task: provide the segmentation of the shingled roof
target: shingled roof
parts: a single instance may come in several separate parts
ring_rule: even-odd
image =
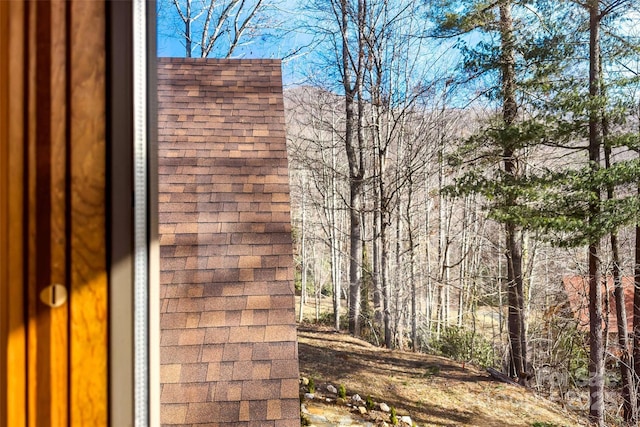
[[[222,60],[165,58],[158,61],[159,193],[161,263],[161,424],[166,425],[197,426],[222,425],[299,426],[298,372],[294,301],[290,206],[280,63],[274,60]]]

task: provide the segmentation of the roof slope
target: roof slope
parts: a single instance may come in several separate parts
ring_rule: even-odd
[[[288,177],[280,63],[272,60],[215,60],[166,58],[158,60],[159,196],[161,255],[161,423],[182,425],[232,425],[299,426],[298,374],[293,288],[293,268]]]

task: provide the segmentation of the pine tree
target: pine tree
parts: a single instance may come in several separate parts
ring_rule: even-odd
[[[526,64],[532,61],[544,61],[535,52],[543,52],[538,47],[546,42],[546,38],[533,38],[530,33],[516,30],[512,10],[515,5],[524,6],[527,2],[502,0],[493,2],[479,1],[469,2],[461,12],[456,2],[440,1],[434,11],[439,17],[436,33],[437,37],[454,37],[477,33],[481,40],[474,44],[460,43],[464,57],[463,80],[486,78],[492,76],[494,83],[484,90],[490,101],[499,104],[501,112],[499,117],[488,124],[481,132],[467,141],[463,156],[468,155],[472,151],[480,152],[475,161],[467,165],[469,173],[459,180],[453,193],[479,192],[494,197],[492,206],[508,210],[518,206],[520,196],[517,187],[524,174],[523,158],[528,144],[535,142],[538,135],[530,129],[523,128],[520,110],[522,100],[518,100],[517,92],[532,78]],[[510,346],[508,373],[518,378],[521,383],[526,383],[531,375],[528,371],[523,266],[523,231],[517,222],[507,216],[495,216],[504,223],[507,273],[508,323]],[[489,177],[483,175],[488,165],[493,166],[494,173]],[[499,42],[491,44],[492,35],[497,35]],[[530,52],[528,58],[520,52]]]
[[[572,12],[581,11],[588,23],[587,41],[579,37],[575,40],[583,46],[588,60],[588,70],[578,61],[568,65],[573,73],[582,70],[588,78],[576,78],[575,74],[566,76],[564,83],[546,91],[547,99],[538,105],[539,116],[530,122],[529,129],[537,129],[542,145],[562,150],[575,160],[583,159],[583,165],[578,167],[542,168],[543,172],[525,177],[517,183],[518,193],[525,195],[518,205],[498,206],[493,215],[505,221],[513,220],[524,228],[542,231],[548,240],[563,246],[587,246],[590,326],[589,340],[590,350],[590,418],[594,424],[604,425],[604,358],[602,281],[601,242],[605,236],[610,236],[614,255],[614,278],[620,274],[616,270],[617,229],[637,221],[640,202],[638,195],[628,190],[640,180],[640,163],[635,159],[623,159],[613,164],[610,160],[611,149],[628,150],[637,146],[637,140],[624,131],[625,110],[623,103],[618,102],[612,91],[607,93],[603,90],[608,77],[603,69],[603,63],[610,63],[610,58],[603,58],[602,22],[615,20],[624,10],[625,2],[602,2],[590,0]],[[632,375],[622,367],[623,395],[625,402],[625,420],[635,425],[637,414]],[[626,318],[622,317],[618,321],[620,345],[624,354],[629,351],[626,333]],[[623,316],[624,298],[620,286],[616,289],[618,316]],[[470,179],[473,185],[483,188],[492,187],[487,180]],[[618,133],[614,135],[609,125],[614,122],[618,124]],[[615,52],[620,56],[620,49],[608,49],[607,53]],[[574,2],[564,2],[567,7],[575,6]],[[620,82],[616,82],[616,92],[620,92]]]

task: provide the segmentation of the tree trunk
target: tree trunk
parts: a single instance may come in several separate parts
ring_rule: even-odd
[[[498,326],[499,332],[499,341],[500,343],[504,342],[504,336],[503,338],[504,328],[504,299],[503,295],[504,281],[504,270],[502,254],[502,247],[499,241],[497,250],[498,248],[497,270],[498,284],[497,288],[498,298],[498,318],[499,322]]]
[[[337,196],[336,171],[337,166],[335,140],[335,118],[333,109],[332,108],[331,147],[331,170],[329,204],[328,214],[330,219],[330,228],[329,230],[331,242],[331,266],[333,289],[333,301],[334,327],[336,331],[340,331],[341,326],[340,323],[341,294],[342,290],[341,282],[342,278],[340,264],[341,266],[339,242],[340,241],[338,232],[339,228],[336,216],[337,209]]]
[[[469,253],[469,237],[468,222],[470,198],[469,196],[465,196],[464,201],[462,225],[462,230],[460,246],[460,253],[462,258],[459,269],[459,287],[458,302],[457,325],[459,328],[463,326],[465,295],[466,288],[470,273],[469,268],[469,261],[468,257]]]
[[[636,225],[635,230],[634,284],[633,326],[633,359],[632,363],[634,370],[636,381],[636,386],[637,408],[640,412],[640,225]],[[640,197],[640,182],[637,191],[637,192]],[[638,151],[638,155],[640,158],[640,148]],[[640,104],[639,106],[639,118],[640,116]],[[640,134],[640,127],[637,132]]]
[[[589,278],[590,356],[589,360],[590,380],[589,386],[590,398],[590,408],[589,415],[590,421],[600,427],[604,427],[604,353],[602,327],[603,315],[598,238],[593,238],[588,251]],[[600,23],[599,0],[589,0],[588,5],[590,19],[589,74],[589,89],[590,99],[594,102],[601,92],[600,87]],[[602,137],[601,121],[599,111],[596,107],[592,105],[589,122],[589,158],[591,167],[594,171],[599,168]],[[593,226],[599,213],[600,190],[595,186],[591,191],[593,195],[589,204],[589,224]]]
[[[374,313],[374,323],[377,329],[383,325],[382,291],[380,265],[381,254],[380,241],[381,231],[380,227],[381,217],[381,205],[378,185],[374,185],[374,190],[373,229],[373,240],[372,244],[373,248],[372,264],[373,274],[373,291]],[[375,172],[380,180],[380,168],[377,164]]]
[[[524,290],[522,272],[522,237],[520,231],[513,221],[507,220],[505,225],[507,270],[508,325],[510,342],[510,374],[517,377],[523,385],[528,381],[526,348],[527,348],[525,328],[524,307]],[[503,116],[504,126],[508,127],[514,124],[517,116],[517,105],[515,95],[516,84],[515,79],[515,61],[513,39],[513,23],[511,13],[511,0],[500,2],[500,24],[502,59],[501,70],[503,97]],[[504,141],[503,161],[505,173],[510,177],[516,177],[518,173],[514,150],[511,141]],[[514,197],[509,197],[506,201],[506,206],[514,206],[517,202]]]
[[[413,198],[413,172],[409,166],[407,173],[409,173],[408,178],[407,199],[405,213],[406,211],[405,218],[407,225],[407,233],[409,249],[409,264],[408,266],[410,275],[411,297],[411,335],[412,351],[417,351],[419,347],[417,331],[418,317],[417,300],[418,300],[416,279],[415,276],[415,252],[414,233],[411,219],[412,215],[411,213]]]
[[[386,139],[383,141],[379,94],[381,81],[377,80],[377,86],[372,89],[374,96],[373,118],[374,128],[373,134],[374,144],[374,160],[376,181],[374,187],[375,206],[374,213],[374,231],[377,235],[374,239],[374,246],[377,250],[378,271],[376,291],[380,293],[374,294],[374,304],[377,304],[376,315],[376,323],[382,326],[384,334],[385,346],[391,349],[391,311],[390,302],[391,294],[388,273],[388,245],[387,241],[388,219],[388,204],[385,198],[386,190],[385,184],[386,168]]]
[[[371,286],[372,282],[371,269],[367,247],[363,245],[362,257],[363,256],[361,263],[362,267],[361,294],[361,301],[360,316],[364,323],[363,325],[361,322],[361,332],[371,334],[371,322],[372,316],[370,303],[371,297]],[[362,222],[366,223],[366,218],[362,218]],[[366,234],[363,239],[366,240]]]
[[[505,227],[506,237],[507,273],[508,328],[509,332],[510,348],[510,375],[517,377],[519,382],[524,385],[527,381],[526,350],[526,340],[524,336],[524,305],[522,271],[521,241],[519,233],[513,223],[507,223]]]
[[[355,73],[355,86],[352,82],[351,56],[348,30],[349,24],[349,6],[347,0],[341,0],[340,26],[342,34],[342,51],[341,55],[343,78],[343,85],[345,92],[345,148],[349,165],[349,216],[350,220],[349,233],[350,248],[349,267],[349,330],[352,335],[359,336],[361,326],[360,311],[361,303],[360,298],[362,273],[360,264],[362,259],[361,219],[362,191],[364,168],[362,160],[361,119],[361,99],[357,100],[359,106],[356,112],[356,96],[361,92],[363,51],[362,38],[358,36],[358,52],[356,52],[358,63]],[[362,0],[358,1],[358,20],[361,21],[364,6]],[[361,31],[361,25],[359,21],[357,26]]]
[[[612,273],[614,285],[614,294],[616,309],[616,314],[618,341],[620,352],[620,362],[619,364],[622,384],[623,414],[625,422],[630,425],[636,425],[638,420],[637,417],[637,411],[636,392],[634,382],[632,362],[630,351],[629,333],[627,324],[626,301],[621,275],[619,249],[618,236],[617,232],[610,233],[610,240],[613,266],[612,267]],[[602,133],[605,146],[604,150],[605,158],[605,166],[607,169],[611,168],[611,146],[607,143],[608,131],[608,121],[605,116],[602,121]],[[613,185],[607,185],[607,200],[613,200],[615,196]],[[602,89],[603,94],[606,92]]]
[[[362,273],[361,268],[362,250],[361,227],[361,219],[359,206],[361,205],[361,184],[355,181],[350,184],[350,206],[349,210],[350,218],[350,248],[349,277],[350,281],[349,288],[349,332],[356,336],[360,336],[361,326],[360,312],[361,304],[361,291]]]
[[[398,330],[398,322],[400,315],[401,306],[398,302],[399,294],[395,292],[395,306],[396,310],[395,315],[395,326],[393,323],[394,318],[392,315],[392,301],[391,282],[389,268],[390,259],[389,248],[389,239],[387,231],[391,220],[389,212],[385,209],[383,212],[383,223],[381,237],[382,237],[383,255],[382,259],[383,279],[384,318],[385,346],[392,350],[395,346],[394,335],[397,336]],[[395,273],[394,277],[396,285],[399,281],[400,264],[399,261],[399,250],[398,246],[400,239],[400,228],[398,223],[396,223],[396,238],[395,261]]]
[[[186,18],[184,22],[185,24],[185,43],[186,57],[189,58],[192,56],[192,42],[191,19],[191,0],[186,0]],[[180,7],[177,5],[176,3],[176,7]]]
[[[432,271],[431,256],[432,252],[431,248],[430,227],[430,216],[431,203],[432,201],[429,196],[429,179],[427,174],[425,173],[424,183],[425,181],[424,198],[423,202],[425,207],[424,237],[425,245],[424,257],[426,266],[425,267],[426,284],[425,297],[425,319],[427,324],[428,338],[430,338],[432,330],[433,306],[434,296],[432,276]]]
[[[634,277],[634,295],[633,318],[633,362],[632,360],[636,381],[636,387],[637,407],[640,411],[640,226],[636,226],[635,231],[635,254]],[[639,185],[638,192],[640,196],[640,187]]]
[[[388,272],[389,256],[387,237],[387,230],[388,228],[386,219],[383,215],[381,223],[381,233],[380,237],[381,255],[381,281],[383,305],[383,319],[385,342],[385,346],[390,349],[392,345],[391,334],[391,293],[389,276]]]
[[[598,253],[599,245],[596,243],[589,245],[588,261],[589,267],[589,306],[590,328],[589,342],[590,346],[589,368],[590,374],[589,388],[590,396],[590,406],[589,417],[592,422],[600,427],[604,427],[604,359],[603,355],[604,351],[603,343],[602,322],[603,323],[601,281],[599,259]]]
[[[322,296],[322,285],[323,281],[317,270],[317,265],[318,264],[314,263],[313,274],[314,297],[315,309],[315,321],[317,325],[320,320],[320,304]],[[316,248],[314,244],[312,247],[312,259],[316,260]]]
[[[446,299],[444,286],[448,286],[448,282],[445,277],[447,273],[448,265],[446,258],[448,251],[447,241],[448,237],[445,232],[445,209],[444,205],[445,201],[442,190],[444,186],[444,151],[443,136],[439,135],[440,144],[438,154],[438,266],[439,270],[437,295],[436,300],[436,338],[440,338],[442,330],[445,325],[444,320],[446,316]]]
[[[306,198],[305,196],[307,192],[305,175],[303,175],[302,186],[301,218],[301,228],[300,232],[301,236],[301,290],[300,301],[299,322],[302,323],[304,314],[304,308],[307,297],[307,264],[306,241]]]
[[[613,263],[614,297],[615,298],[618,341],[621,353],[619,362],[622,384],[622,395],[624,403],[624,419],[630,425],[636,425],[638,420],[637,417],[637,406],[632,364],[632,359],[630,353],[629,333],[627,324],[626,301],[621,277],[619,256],[618,249],[618,237],[616,233],[611,233],[611,240]]]

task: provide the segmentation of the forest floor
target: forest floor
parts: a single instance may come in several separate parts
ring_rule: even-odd
[[[376,404],[384,403],[397,409],[398,416],[409,416],[414,423],[420,426],[530,426],[535,427],[584,426],[588,424],[585,418],[571,412],[525,388],[495,381],[483,370],[438,356],[410,352],[392,351],[380,348],[346,334],[334,332],[331,328],[301,323],[298,329],[299,353],[301,376],[315,381],[316,395],[314,399],[306,402],[316,412],[321,412],[323,406],[333,412],[354,413],[347,405],[336,404],[336,395],[326,390],[329,383],[337,388],[344,384],[348,397],[357,394],[365,400],[369,395]],[[379,410],[370,410],[363,417],[363,425],[382,425],[383,421],[389,422],[389,414]],[[301,386],[301,393],[307,391],[305,386]]]

